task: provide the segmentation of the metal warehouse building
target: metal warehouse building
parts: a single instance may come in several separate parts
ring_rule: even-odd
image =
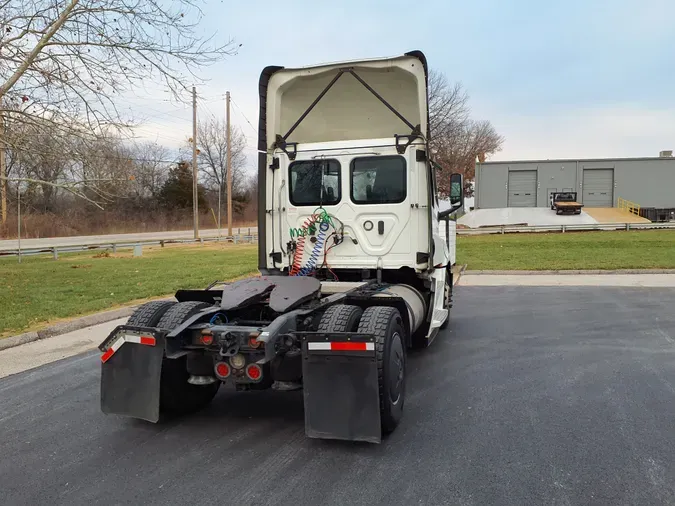
[[[663,152],[659,158],[587,159],[488,162],[476,163],[475,209],[517,207],[546,207],[550,205],[550,196],[553,192],[576,191],[578,200],[586,207],[616,207],[619,197],[634,202],[643,208],[675,208],[675,161],[670,152]]]

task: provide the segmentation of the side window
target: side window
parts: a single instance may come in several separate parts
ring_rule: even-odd
[[[289,184],[290,202],[296,206],[306,206],[333,205],[338,203],[341,199],[340,166],[338,160],[319,160],[295,161],[289,166]]]
[[[406,163],[404,158],[400,156],[378,156],[370,157],[356,158],[352,160],[350,168],[351,196],[352,201],[357,204],[375,204],[398,203],[403,202],[406,198]]]

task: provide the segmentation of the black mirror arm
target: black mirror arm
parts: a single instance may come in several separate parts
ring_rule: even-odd
[[[447,218],[455,212],[462,206],[462,202],[459,202],[452,206],[448,209],[443,211],[438,212],[438,220],[442,220]]]

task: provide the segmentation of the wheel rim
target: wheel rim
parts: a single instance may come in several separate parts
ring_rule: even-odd
[[[392,337],[389,360],[390,369],[389,382],[389,394],[391,403],[395,405],[399,403],[401,399],[404,385],[405,367],[405,358],[401,338],[399,333],[395,332]]]

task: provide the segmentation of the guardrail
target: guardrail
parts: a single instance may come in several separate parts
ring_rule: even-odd
[[[246,243],[256,243],[258,239],[258,234],[251,234],[249,235],[241,235],[214,237],[207,237],[198,239],[176,238],[140,240],[133,241],[90,243],[85,243],[81,244],[26,248],[6,250],[0,251],[0,257],[7,256],[20,256],[51,255],[57,261],[59,254],[87,251],[100,250],[111,250],[115,253],[120,249],[134,249],[134,256],[142,256],[142,246],[153,246],[158,245],[163,247],[170,244],[181,244],[215,242],[231,242],[235,244]]]
[[[96,250],[112,250],[113,254],[119,249],[134,249],[136,257],[141,255],[143,246],[198,243],[211,242],[254,243],[258,240],[258,234],[212,237],[208,237],[197,239],[175,238],[99,243],[85,243],[77,245],[67,245],[47,247],[25,248],[0,251],[0,257],[7,256],[18,256],[51,255],[58,260],[58,254]],[[577,231],[600,231],[666,229],[675,229],[675,223],[669,222],[667,223],[632,223],[543,225],[528,226],[520,225],[509,225],[474,228],[456,228],[457,235],[469,236],[475,235],[518,233],[557,232],[561,233]],[[440,223],[439,230],[441,237],[446,238],[446,223]]]
[[[457,228],[457,235],[474,235],[515,233],[558,232],[562,233],[576,231],[606,231],[627,230],[668,229],[675,229],[675,223],[598,223],[596,224],[577,224],[555,225],[537,225],[533,226],[515,225],[509,225],[475,228]],[[441,228],[441,235],[445,234],[442,226]]]

